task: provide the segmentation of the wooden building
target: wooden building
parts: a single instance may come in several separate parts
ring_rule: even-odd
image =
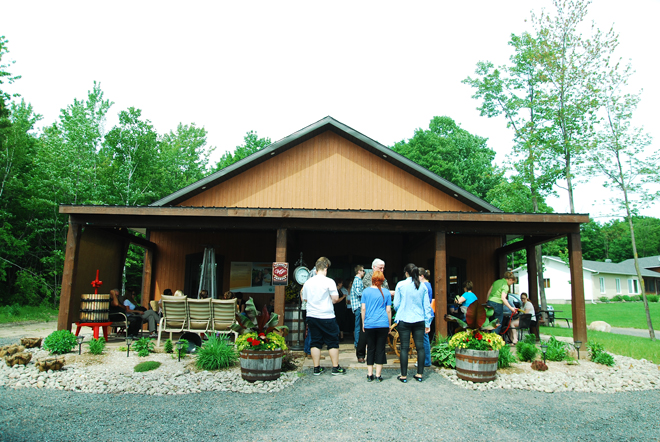
[[[574,338],[586,342],[586,330],[579,226],[589,220],[585,214],[507,214],[329,116],[246,158],[146,207],[100,206],[61,206],[59,211],[70,215],[58,329],[68,329],[77,318],[80,294],[86,293],[98,267],[106,290],[118,285],[130,241],[144,247],[143,304],[158,298],[165,288],[191,290],[194,268],[206,245],[215,247],[219,292],[229,289],[233,263],[286,261],[292,266],[302,254],[311,266],[320,255],[330,257],[333,270],[341,269],[343,277],[352,277],[352,268],[357,263],[369,268],[374,257],[386,261],[385,276],[391,283],[402,277],[403,267],[410,261],[431,270],[437,307],[436,329],[445,335],[447,328],[444,319],[448,299],[452,299],[467,278],[473,281],[476,293],[483,302],[491,283],[506,270],[506,254],[526,248],[531,276],[535,270],[535,245],[568,236],[573,302]],[[274,288],[275,312],[284,313],[284,286]],[[128,229],[146,231],[146,241],[128,234]],[[537,290],[530,290],[530,298],[538,310]],[[504,245],[515,236],[523,239],[511,245]]]

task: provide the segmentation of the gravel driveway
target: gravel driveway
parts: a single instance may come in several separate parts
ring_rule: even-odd
[[[558,441],[575,440],[659,440],[660,425],[656,412],[660,399],[660,391],[656,390],[607,394],[576,393],[572,392],[550,394],[521,390],[471,391],[454,385],[437,373],[430,372],[423,383],[411,382],[404,385],[395,379],[397,372],[384,370],[385,383],[366,383],[364,370],[350,370],[345,376],[331,376],[327,372],[317,378],[305,369],[299,382],[279,393],[247,394],[224,392],[208,392],[178,396],[101,395],[38,389],[11,389],[0,387],[0,441],[153,441],[166,440],[200,441],[219,440],[236,441],[343,440],[358,441],[391,440],[401,441],[432,440],[526,440]]]

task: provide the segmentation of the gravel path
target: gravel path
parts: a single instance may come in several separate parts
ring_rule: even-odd
[[[207,392],[178,396],[101,395],[40,389],[9,389],[1,386],[2,404],[0,411],[0,441],[46,441],[87,440],[102,441],[165,440],[205,441],[214,440],[246,441],[333,440],[367,441],[372,440],[532,440],[555,441],[578,440],[659,440],[660,426],[656,414],[660,394],[658,390],[619,393],[612,395],[570,392],[549,394],[519,390],[471,391],[454,385],[438,373],[430,373],[424,383],[399,383],[393,370],[384,371],[385,383],[366,383],[363,370],[351,370],[345,376],[311,376],[310,370],[304,370],[299,380],[282,392],[250,395],[230,392]]]

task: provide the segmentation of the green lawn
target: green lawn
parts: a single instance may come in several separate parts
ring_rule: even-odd
[[[54,309],[50,307],[38,306],[23,306],[13,305],[11,306],[0,306],[0,324],[30,321],[51,321],[57,319],[58,309]]]
[[[626,303],[604,303],[594,304],[588,303],[585,305],[587,324],[596,321],[604,321],[614,327],[648,329],[647,324],[645,311],[643,302],[628,302]],[[660,329],[660,303],[649,303],[649,308],[654,329]],[[553,304],[554,309],[563,311],[555,314],[558,317],[572,318],[571,304]]]
[[[587,330],[588,339],[603,344],[606,350],[614,354],[631,357],[637,359],[646,359],[660,365],[660,340],[652,341],[648,338],[637,337],[626,335],[620,335],[609,333]],[[573,330],[564,328],[552,327],[540,327],[541,334],[569,337],[573,337]],[[581,357],[586,354],[586,344],[581,347]],[[660,337],[660,332],[656,334]]]

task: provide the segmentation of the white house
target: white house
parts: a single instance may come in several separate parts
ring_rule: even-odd
[[[592,301],[604,296],[611,298],[617,295],[641,295],[641,289],[635,269],[633,260],[627,260],[621,263],[602,262],[583,260],[583,274],[585,301]],[[568,265],[559,257],[543,256],[545,293],[548,302],[561,303],[571,302],[570,280],[570,271]],[[641,273],[644,279],[647,294],[658,294],[660,283],[660,273],[649,269],[658,267],[659,257],[640,258]],[[513,270],[519,281],[512,287],[515,293],[528,292],[527,267],[523,266]]]

